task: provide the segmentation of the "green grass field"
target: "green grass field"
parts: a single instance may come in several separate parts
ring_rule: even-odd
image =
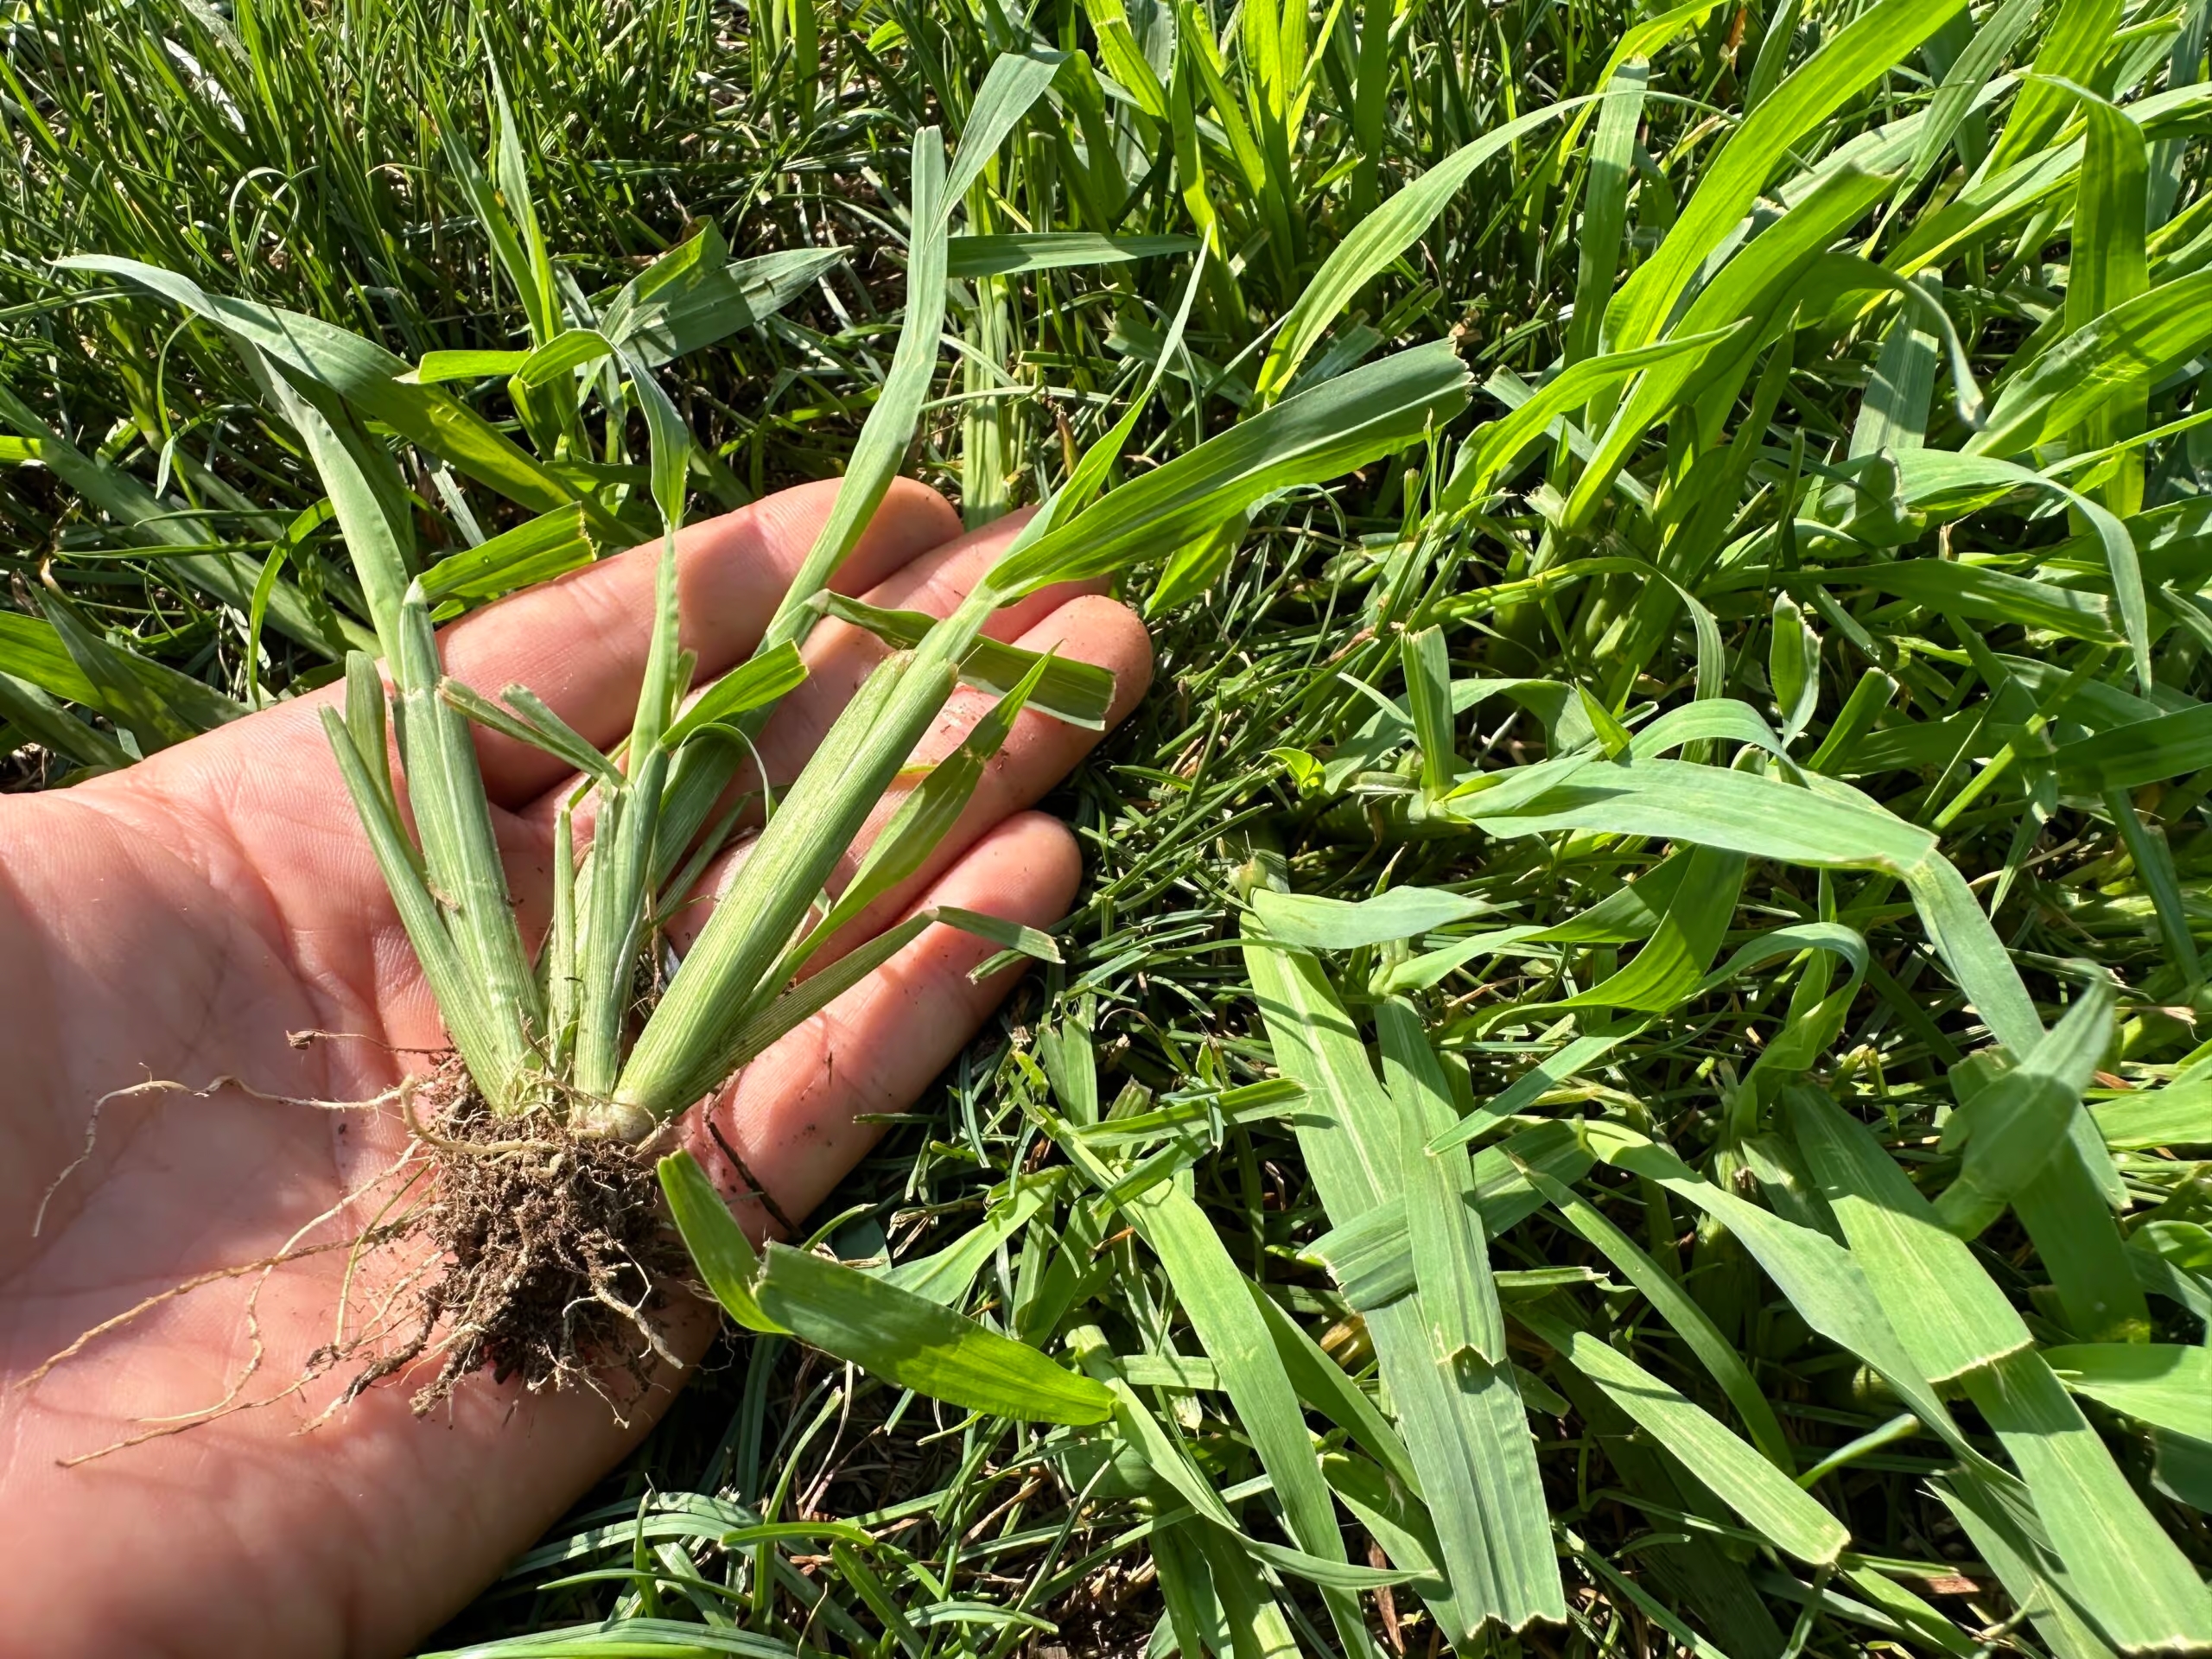
[[[1077,826],[1087,875],[1059,953],[811,1223],[819,1243],[1028,1344],[1112,1390],[1112,1421],[1077,1428],[963,1411],[781,1337],[734,1338],[639,1453],[448,1630],[440,1646],[497,1654],[1390,1654],[2126,1656],[2212,1652],[2212,1047],[2201,942],[2212,933],[2212,401],[2209,0],[1785,0],[1639,7],[1621,0],[1051,0],[1047,4],[556,0],[478,10],[424,0],[58,0],[10,11],[0,49],[0,744],[11,787],[60,787],[340,673],[376,621],[303,436],[225,339],[241,301],[317,317],[419,367],[315,383],[401,470],[424,563],[514,537],[449,573],[461,606],[657,534],[656,486],[695,518],[845,467],[871,412],[973,525],[1045,499],[1137,407],[1100,511],[1201,442],[1456,350],[1476,385],[1357,470],[1261,491],[1122,571],[1160,652],[1154,693],[1049,804]],[[702,296],[631,368],[523,370],[523,356],[680,270]],[[925,389],[893,376],[914,252],[932,235],[949,273]],[[916,226],[915,135],[969,143],[946,238]],[[693,440],[682,478],[655,474],[673,414]]]

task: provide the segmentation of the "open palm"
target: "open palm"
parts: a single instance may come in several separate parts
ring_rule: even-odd
[[[479,1377],[427,1421],[413,1416],[408,1378],[393,1379],[304,1434],[346,1379],[292,1386],[336,1325],[346,1249],[305,1255],[270,1275],[234,1271],[284,1250],[351,1237],[370,1206],[346,1201],[404,1151],[405,1128],[389,1113],[322,1110],[227,1086],[202,1096],[145,1092],[109,1103],[91,1156],[74,1170],[99,1097],[151,1078],[200,1086],[227,1075],[264,1094],[358,1102],[426,1067],[442,1031],[315,719],[319,695],[256,715],[73,791],[0,802],[0,1047],[13,1061],[0,1111],[0,1555],[10,1567],[0,1614],[10,1649],[25,1652],[365,1654],[397,1650],[451,1611],[630,1446],[671,1394],[672,1376],[622,1423],[590,1395],[525,1396]],[[753,1065],[710,1105],[719,1128],[788,1215],[810,1210],[862,1153],[875,1131],[855,1117],[905,1107],[970,1035],[1010,982],[967,979],[988,947],[940,926]],[[613,558],[459,623],[442,639],[448,672],[490,693],[519,680],[597,742],[622,735],[643,671],[652,553]],[[1049,925],[1072,897],[1078,859],[1066,829],[1027,808],[1077,760],[1091,734],[1028,714],[931,864],[862,923],[864,933],[931,900]],[[835,493],[825,486],[801,487],[685,533],[679,543],[683,639],[709,675],[749,652]],[[965,537],[939,497],[896,486],[839,582],[879,603],[944,613],[986,567],[1003,533]],[[551,805],[572,784],[545,755],[490,736],[479,747],[525,935],[541,931],[550,888]],[[1107,599],[1058,589],[1001,612],[992,632],[1099,663],[1116,673],[1116,719],[1141,694],[1150,666],[1142,626]],[[810,681],[779,709],[760,745],[772,779],[795,772],[882,647],[833,622],[809,643]],[[204,1274],[210,1281],[96,1336],[62,1365],[25,1386],[39,1363],[137,1304]],[[963,696],[931,734],[924,759],[950,748],[982,705]],[[678,1330],[677,1346],[695,1355],[712,1326],[704,1312]],[[728,1176],[728,1160],[702,1140],[701,1161]],[[36,1236],[33,1217],[64,1170]],[[293,1032],[337,1033],[295,1047]]]

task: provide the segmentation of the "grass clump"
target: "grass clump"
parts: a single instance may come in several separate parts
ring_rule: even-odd
[[[581,1651],[728,1622],[790,1650],[1544,1650],[2177,1654],[2209,1646],[2206,1146],[2202,461],[2204,9],[2170,4],[1563,7],[1494,7],[972,9],[764,11],[609,161],[558,73],[538,76],[531,143],[485,166],[442,147],[416,187],[515,213],[534,190],[569,246],[628,247],[615,181],[675,180],[737,249],[836,220],[847,246],[905,245],[905,327],[872,252],[669,373],[691,451],[636,350],[565,407],[532,403],[529,354],[573,349],[520,219],[391,287],[451,339],[315,294],[281,302],[407,345],[418,386],[444,372],[570,495],[543,505],[504,448],[424,463],[418,512],[453,548],[556,514],[567,549],[851,452],[846,531],[910,451],[976,520],[1051,497],[1000,579],[1140,571],[1161,634],[1161,690],[1066,793],[1093,867],[1042,986],[855,1178],[817,1236],[838,1256],[751,1252],[676,1168],[667,1187],[709,1282],[763,1336],[464,1627],[491,1638],[582,1620]],[[426,731],[501,720],[563,743],[527,707],[442,685],[422,645],[438,594],[375,573],[376,518],[298,465],[296,409],[213,448],[186,440],[152,385],[155,324],[23,269],[6,416],[48,467],[17,499],[64,592],[12,622],[9,718],[45,752],[104,766],[336,662],[376,632]],[[790,984],[816,870],[897,741],[784,802],[775,860],[686,972],[735,988],[714,1021],[677,978],[636,1030],[634,962],[734,765],[720,740],[681,732],[671,652],[620,768],[574,900],[575,1007],[493,931],[454,931],[449,1024],[488,1100],[550,1108],[623,1141],[721,1075]],[[897,1372],[846,1314],[902,1293],[1071,1358],[1084,1373]],[[325,278],[410,243],[360,225],[447,226],[411,202],[291,232]],[[105,245],[229,294],[278,274],[111,224]],[[966,658],[960,624],[924,637],[871,709],[932,709]],[[260,401],[198,326],[178,336],[201,425]],[[62,120],[21,176],[47,191],[102,141]],[[690,13],[592,73],[620,76],[709,27]],[[365,153],[402,153],[368,103],[340,117]],[[955,162],[888,136],[934,118],[962,136]],[[367,678],[340,748],[383,753]],[[250,577],[194,575],[203,543],[263,560]],[[799,638],[835,545],[779,618]],[[461,839],[435,895],[471,902]],[[327,493],[346,547],[321,524],[276,535]],[[93,302],[120,344],[54,323]],[[975,1408],[931,1420],[906,1384]]]

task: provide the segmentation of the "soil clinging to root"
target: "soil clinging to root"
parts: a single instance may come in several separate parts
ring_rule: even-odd
[[[652,1160],[640,1148],[609,1137],[578,1135],[550,1109],[495,1116],[455,1063],[413,1094],[409,1118],[430,1171],[430,1197],[414,1214],[409,1235],[436,1250],[443,1263],[422,1287],[412,1336],[378,1355],[348,1385],[346,1398],[433,1354],[439,1367],[412,1402],[418,1414],[432,1410],[478,1370],[536,1391],[582,1385],[607,1397],[619,1413],[649,1388],[657,1362],[680,1363],[661,1338],[671,1302],[693,1280],[687,1252],[665,1217]]]

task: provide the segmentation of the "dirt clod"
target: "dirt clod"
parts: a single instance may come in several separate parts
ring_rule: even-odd
[[[652,1160],[635,1147],[609,1138],[577,1136],[550,1110],[495,1117],[454,1066],[418,1093],[412,1108],[423,1152],[432,1166],[432,1197],[416,1213],[410,1234],[440,1251],[443,1264],[422,1287],[413,1335],[376,1356],[347,1388],[347,1397],[434,1353],[439,1368],[413,1398],[417,1413],[431,1411],[478,1370],[537,1389],[589,1387],[620,1409],[648,1388],[657,1359],[672,1359],[660,1337],[671,1294],[690,1281],[689,1256],[666,1219]]]

